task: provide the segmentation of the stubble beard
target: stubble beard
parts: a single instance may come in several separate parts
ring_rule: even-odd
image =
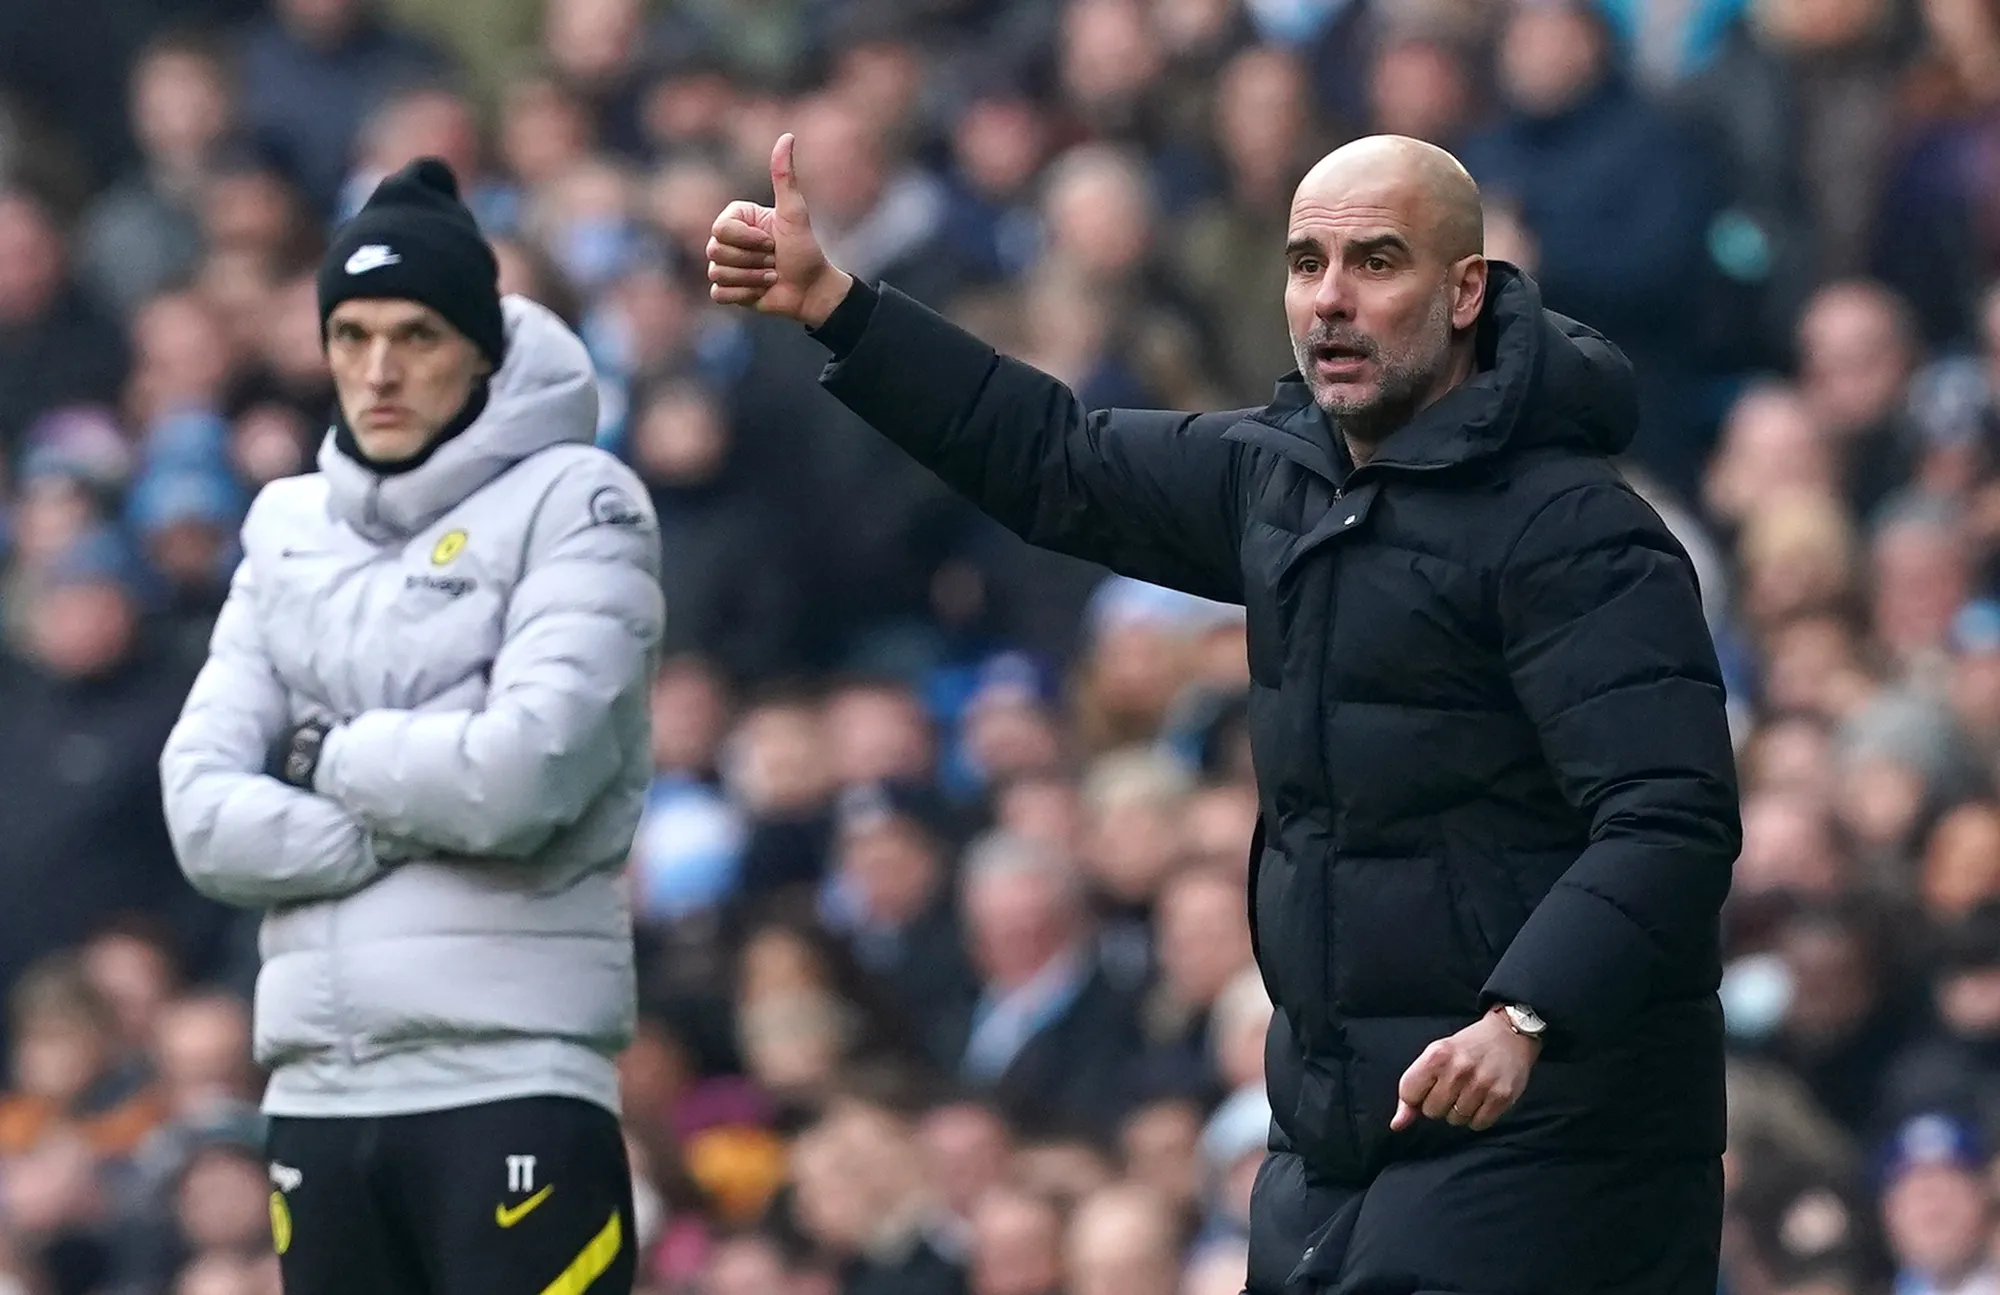
[[[1420,337],[1400,355],[1384,356],[1376,343],[1340,328],[1326,328],[1317,322],[1304,338],[1292,338],[1296,362],[1318,406],[1334,428],[1347,442],[1373,448],[1412,419],[1436,384],[1450,358],[1451,304],[1447,295],[1438,294]],[[1329,342],[1366,346],[1379,374],[1372,394],[1354,399],[1344,398],[1343,389],[1326,390],[1313,378],[1313,348]]]

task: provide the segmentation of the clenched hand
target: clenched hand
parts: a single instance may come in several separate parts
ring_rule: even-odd
[[[1515,1032],[1497,1007],[1469,1026],[1429,1046],[1406,1071],[1399,1082],[1399,1104],[1390,1126],[1397,1131],[1412,1126],[1419,1115],[1480,1131],[1489,1128],[1511,1108],[1524,1089],[1542,1043]]]
[[[805,199],[799,188],[793,162],[794,136],[787,132],[776,141],[770,162],[775,206],[739,201],[729,204],[717,218],[707,248],[710,295],[716,302],[749,307],[761,313],[792,319],[812,327],[820,326],[845,296],[853,278],[829,264],[813,233]]]

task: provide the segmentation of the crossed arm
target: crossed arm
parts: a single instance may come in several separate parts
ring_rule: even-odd
[[[274,668],[256,616],[254,574],[248,559],[239,569],[212,641],[211,653],[160,759],[167,821],[183,870],[200,893],[235,905],[261,907],[335,897],[369,884],[385,866],[376,843],[391,840],[467,857],[527,857],[583,814],[618,773],[625,747],[614,732],[616,700],[646,673],[662,629],[657,530],[649,514],[626,526],[595,521],[587,505],[602,473],[585,466],[556,482],[541,511],[548,533],[532,537],[528,571],[514,592],[484,707],[449,711],[369,710],[329,732],[312,790],[296,788],[263,773],[269,746],[292,722],[288,689]]]

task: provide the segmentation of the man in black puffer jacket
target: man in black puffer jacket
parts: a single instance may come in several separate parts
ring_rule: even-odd
[[[1546,311],[1526,274],[1482,257],[1478,190],[1449,154],[1409,139],[1368,138],[1328,155],[1301,181],[1290,216],[1286,304],[1299,367],[1262,411],[1087,413],[1057,381],[1002,356],[894,292],[855,283],[819,253],[784,137],[772,155],[776,207],[735,203],[717,220],[709,270],[714,298],[805,322],[833,353],[826,388],[1027,540],[1248,610],[1252,742],[1262,798],[1249,898],[1258,959],[1278,1011],[1267,1046],[1273,1150],[1254,1195],[1249,1291],[1351,1295],[1711,1295],[1716,1285],[1724,1108],[1717,920],[1741,834],[1722,686],[1688,557],[1607,460],[1635,434],[1634,382],[1625,358],[1591,329]]]

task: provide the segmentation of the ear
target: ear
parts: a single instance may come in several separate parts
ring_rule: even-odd
[[[1474,254],[1453,264],[1448,275],[1452,293],[1451,321],[1454,331],[1464,331],[1473,327],[1483,308],[1489,277],[1487,260],[1484,256]]]

